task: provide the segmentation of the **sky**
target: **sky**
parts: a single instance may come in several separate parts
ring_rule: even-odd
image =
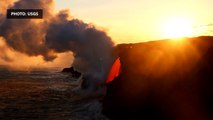
[[[162,33],[163,25],[172,17],[178,18],[182,18],[186,19],[191,22],[192,26],[196,28],[194,31],[198,31],[196,26],[205,26],[212,23],[213,15],[210,14],[213,10],[212,6],[213,2],[212,0],[91,0],[57,0],[55,5],[57,10],[66,9],[70,9],[71,13],[75,18],[79,18],[88,23],[92,23],[101,28],[107,31],[108,35],[112,37],[114,41],[118,43],[135,42],[140,42],[152,40],[157,40],[165,38]],[[196,33],[196,35],[202,35],[205,33]]]
[[[70,10],[70,14],[75,18],[82,20],[87,23],[92,23],[99,29],[106,31],[115,43],[133,43],[149,41],[158,40],[171,37],[179,37],[186,34],[190,33],[190,36],[212,35],[213,25],[213,14],[211,14],[213,11],[213,0],[55,0],[55,4],[56,12],[61,10],[68,9]],[[63,68],[71,65],[74,58],[71,52],[58,54],[58,58],[57,58],[52,62],[47,62],[43,60],[41,56],[31,57],[19,52],[15,51],[5,44],[5,40],[0,36],[0,66],[4,65],[12,67],[17,66],[17,69],[22,68],[29,68],[38,66],[45,67],[58,67],[58,66]],[[9,58],[14,58],[15,56],[15,60],[10,62],[4,62]],[[22,63],[23,59],[29,62]]]

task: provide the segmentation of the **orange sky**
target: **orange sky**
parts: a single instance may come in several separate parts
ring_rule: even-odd
[[[30,57],[22,53],[15,51],[11,48],[7,46],[3,38],[0,37],[0,52],[1,50],[0,57],[0,67],[1,69],[1,65],[6,66],[10,69],[17,70],[22,70],[26,71],[31,70],[31,68],[52,68],[61,70],[63,68],[71,66],[73,58],[73,56],[71,52],[67,53],[62,53],[57,55],[59,56],[53,61],[47,62],[43,60],[42,56],[36,56]]]
[[[57,10],[63,9],[67,8],[70,9],[72,15],[85,21],[86,22],[95,24],[106,29],[108,33],[115,41],[119,43],[128,42],[140,42],[150,40],[161,39],[166,37],[162,35],[162,26],[170,17],[185,18],[191,21],[191,24],[195,27],[202,25],[206,25],[212,23],[213,15],[210,14],[213,9],[212,5],[213,1],[211,0],[150,0],[94,0],[90,1],[86,0],[56,0],[56,6]],[[194,35],[204,35],[203,30],[196,28],[195,32],[202,31]]]
[[[172,18],[182,19],[183,18],[189,21],[191,26],[193,27],[193,36],[206,35],[211,35],[211,33],[206,30],[212,30],[213,22],[213,15],[211,14],[213,10],[213,0],[148,0],[85,0],[55,0],[55,6],[57,11],[64,9],[69,9],[74,17],[82,20],[88,23],[92,23],[100,28],[105,30],[112,39],[117,43],[127,43],[142,42],[152,40],[157,40],[165,38],[163,29],[169,23],[173,24],[173,22],[168,20]],[[38,66],[49,67],[67,67],[71,65],[73,57],[70,53],[60,54],[58,58],[52,62],[44,62],[41,56],[33,57],[28,57],[25,55],[14,51],[10,48],[4,46],[1,37],[0,39],[1,58],[7,57],[13,59],[13,56],[16,56],[15,61],[10,62],[6,62],[0,59],[0,65],[18,66],[25,67],[25,68]],[[171,29],[176,26],[171,26],[171,28],[168,26],[166,31],[173,34]],[[22,59],[27,60],[29,64],[22,63]],[[175,25],[180,27],[179,22]],[[3,50],[5,54],[1,54]],[[16,57],[20,55],[20,59]]]

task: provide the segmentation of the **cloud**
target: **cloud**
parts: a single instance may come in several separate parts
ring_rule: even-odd
[[[54,0],[20,0],[8,7],[14,9],[25,9],[29,8],[34,9],[43,9],[44,13],[44,18],[40,20],[20,19],[6,19],[5,16],[0,18],[0,35],[4,38],[7,45],[16,52],[32,57],[42,57],[46,61],[54,61],[58,57],[57,55],[61,53],[67,53],[72,52],[74,57],[73,66],[78,70],[82,72],[86,75],[92,76],[98,79],[104,80],[106,77],[111,65],[115,58],[114,47],[114,43],[111,38],[107,35],[105,31],[97,29],[94,25],[89,24],[85,23],[81,20],[72,18],[69,14],[69,11],[64,10],[57,13],[53,13],[54,9]],[[5,61],[7,58],[5,56]],[[70,65],[72,62],[70,60]]]
[[[0,52],[1,50],[0,57],[0,66],[6,66],[9,68],[7,69],[24,70],[28,70],[45,68],[46,69],[55,69],[60,70],[65,67],[70,65],[73,61],[73,56],[71,52],[61,53],[62,54],[57,54],[58,57],[54,60],[49,62],[45,61],[41,55],[37,56],[29,56],[25,54],[18,52],[14,50],[10,47],[6,45],[5,40],[2,38],[0,38]]]

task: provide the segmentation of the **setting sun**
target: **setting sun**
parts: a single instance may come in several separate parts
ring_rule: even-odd
[[[184,37],[188,37],[192,36],[193,30],[192,24],[190,20],[182,18],[174,18],[167,20],[163,25],[163,33],[164,37],[169,38],[175,38]]]

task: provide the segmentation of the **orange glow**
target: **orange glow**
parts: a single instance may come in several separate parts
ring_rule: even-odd
[[[0,57],[0,65],[6,66],[10,69],[12,70],[16,70],[29,71],[33,69],[38,69],[42,68],[47,69],[52,69],[52,68],[56,69],[56,68],[60,70],[65,67],[70,66],[73,60],[73,54],[70,52],[69,52],[58,54],[57,55],[58,57],[54,60],[50,62],[44,61],[42,56],[29,56],[19,52],[15,51],[7,45],[4,39],[0,37],[0,52],[1,50]],[[50,54],[57,54],[53,52],[47,53]]]
[[[111,82],[114,78],[118,76],[120,72],[121,63],[120,62],[120,58],[118,58],[114,63],[112,66],[111,70],[110,71],[107,79],[106,82],[107,83]]]

